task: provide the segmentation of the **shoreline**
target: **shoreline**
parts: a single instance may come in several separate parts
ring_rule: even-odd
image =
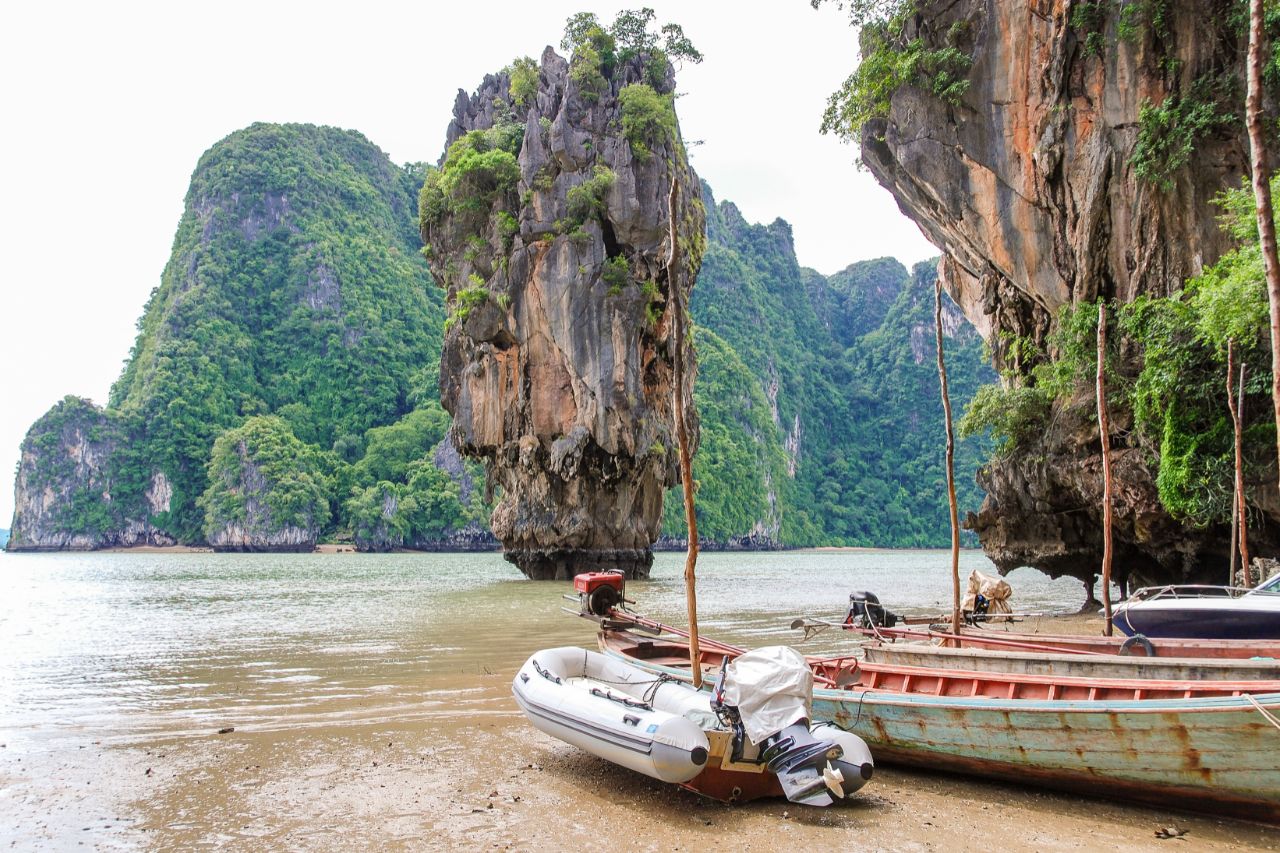
[[[398,548],[387,551],[360,551],[352,543],[318,543],[312,551],[232,551],[220,552],[208,545],[154,545],[116,546],[94,549],[58,549],[50,548],[9,550],[0,548],[0,554],[83,554],[108,553],[160,554],[239,553],[356,554],[423,554],[446,553],[468,554],[481,553],[502,553],[502,548],[484,549],[426,549]],[[812,546],[777,548],[719,548],[700,546],[702,553],[729,553],[762,554],[780,553],[801,554],[810,553],[819,554],[920,553],[946,550],[948,548],[847,546]],[[684,548],[653,548],[654,553],[684,553]],[[981,548],[961,548],[961,553],[982,553]]]

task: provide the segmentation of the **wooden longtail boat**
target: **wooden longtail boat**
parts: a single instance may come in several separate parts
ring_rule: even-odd
[[[922,627],[899,627],[855,628],[849,628],[870,637],[897,640],[935,641],[963,648],[1028,651],[1069,654],[1115,655],[1130,638],[1121,636],[1059,635],[1037,634],[978,628],[962,628],[959,634]],[[1228,659],[1273,658],[1280,660],[1280,641],[1214,640],[1170,638],[1147,638],[1155,657]],[[1143,643],[1130,643],[1127,650],[1134,656],[1145,654],[1146,648]]]
[[[814,714],[862,736],[877,760],[1128,800],[1280,824],[1280,684],[1273,682],[1175,682],[1086,678],[1071,679],[866,664],[852,657],[809,659],[815,673]],[[690,682],[689,647],[678,637],[668,639],[640,633],[655,626],[620,613],[603,623],[598,640],[603,651],[653,672]],[[703,639],[702,667],[709,671],[740,650]]]
[[[914,642],[891,642],[870,642],[862,647],[864,660],[870,663],[1019,674],[1134,679],[1242,681],[1280,680],[1280,659],[1175,658],[1108,655],[955,647]]]

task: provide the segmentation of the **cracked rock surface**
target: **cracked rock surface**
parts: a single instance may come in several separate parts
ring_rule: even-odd
[[[864,125],[860,151],[865,165],[944,255],[940,270],[947,290],[991,346],[998,368],[1026,373],[1009,346],[1017,339],[1045,342],[1061,306],[1103,298],[1129,302],[1141,295],[1167,296],[1231,247],[1212,200],[1247,174],[1248,148],[1242,121],[1203,135],[1167,190],[1138,177],[1132,164],[1143,103],[1159,104],[1207,74],[1230,74],[1242,81],[1246,38],[1229,24],[1229,3],[1176,0],[1165,5],[1166,33],[1142,24],[1133,38],[1117,35],[1117,15],[1103,11],[1102,49],[1092,51],[1072,21],[1075,4],[1053,0],[953,0],[927,3],[907,22],[903,37],[935,49],[951,43],[972,58],[968,91],[953,105],[909,84],[894,93],[888,118]],[[1100,448],[1089,406],[1067,400],[1056,405],[1050,427],[1029,452],[993,462],[978,475],[988,497],[966,525],[977,531],[984,549],[1003,571],[1025,565],[1090,581],[1099,570],[1102,550]],[[1230,531],[1225,525],[1195,530],[1169,516],[1157,500],[1155,465],[1123,434],[1130,424],[1116,422],[1116,574],[1142,583],[1225,577]],[[1256,493],[1250,500],[1267,518],[1266,528],[1250,534],[1258,544],[1276,544],[1276,496]]]
[[[531,578],[568,578],[581,571],[619,568],[631,577],[647,576],[661,522],[663,493],[679,480],[672,412],[672,287],[692,287],[704,243],[705,219],[697,177],[689,167],[677,132],[637,153],[622,131],[619,91],[646,78],[643,55],[617,67],[600,93],[584,92],[571,76],[569,63],[548,47],[537,70],[537,92],[516,103],[507,73],[487,76],[472,96],[459,91],[446,143],[512,121],[524,128],[518,154],[519,180],[482,211],[447,212],[423,226],[433,272],[455,315],[445,334],[440,376],[441,402],[453,417],[452,439],[461,454],[482,460],[490,489],[501,493],[490,522],[506,557]],[[603,167],[613,175],[596,211],[584,216],[570,204],[570,191],[600,175]],[[674,207],[682,260],[678,276],[669,272],[669,195],[673,180],[679,182]],[[671,94],[675,76],[668,65],[657,94]],[[460,290],[473,298],[461,309]]]

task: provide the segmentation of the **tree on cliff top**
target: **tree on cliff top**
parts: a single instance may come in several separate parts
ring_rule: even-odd
[[[888,118],[892,95],[905,86],[913,86],[948,103],[958,103],[969,87],[968,74],[973,61],[961,45],[967,28],[953,25],[943,36],[941,47],[930,47],[919,33],[908,36],[907,24],[921,3],[915,0],[809,0],[814,10],[827,3],[848,11],[851,25],[861,29],[861,62],[839,88],[829,97],[820,128],[822,133],[834,133],[844,142],[858,142],[865,125],[874,120]]]
[[[647,54],[660,66],[667,61],[675,62],[688,61],[698,65],[704,58],[688,38],[679,24],[667,23],[654,32],[655,13],[652,8],[644,7],[638,10],[621,10],[608,28],[603,27],[594,13],[586,12],[576,13],[567,19],[561,48],[572,54],[585,46],[595,50],[606,64],[611,65],[613,61],[624,62],[635,56]]]

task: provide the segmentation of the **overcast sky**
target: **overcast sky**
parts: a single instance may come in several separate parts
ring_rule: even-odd
[[[30,424],[65,394],[82,395],[102,404],[134,340],[136,320],[167,259],[190,175],[201,153],[222,137],[255,121],[316,123],[358,129],[398,162],[438,159],[458,87],[473,91],[485,74],[559,41],[566,17],[587,8],[608,22],[617,10],[644,4],[605,5],[582,2],[347,3],[220,0],[216,3],[6,3],[0,14],[0,79],[4,80],[0,142],[0,274],[4,283],[0,343],[4,379],[0,421],[0,527],[7,527],[13,511],[13,478],[20,442]],[[723,0],[676,3],[651,1],[660,22],[678,21],[707,60],[679,72],[677,106],[685,138],[704,143],[691,149],[692,164],[720,198],[735,201],[750,222],[784,218],[793,225],[800,263],[830,274],[857,260],[892,255],[909,264],[937,253],[869,175],[854,168],[855,150],[817,132],[825,100],[856,64],[856,36],[835,8],[813,11],[806,0]]]

